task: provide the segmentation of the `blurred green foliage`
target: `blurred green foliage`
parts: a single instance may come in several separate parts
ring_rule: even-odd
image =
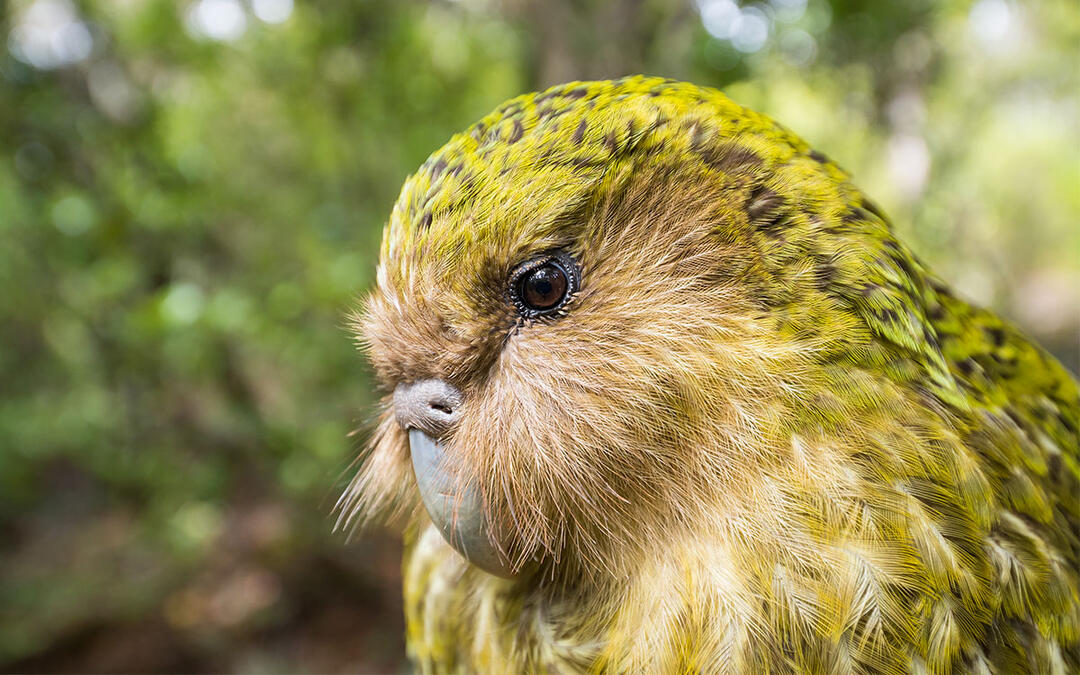
[[[1075,369],[1080,303],[1080,88],[1077,73],[1080,9],[1073,0],[882,3],[864,0],[781,0],[738,6],[730,0],[327,0],[297,3],[283,0],[13,0],[0,16],[0,209],[0,670],[391,672],[403,667],[396,541],[382,534],[346,539],[333,531],[332,511],[378,396],[345,327],[344,316],[372,281],[381,227],[404,177],[451,134],[512,95],[561,81],[647,72],[723,87],[734,99],[777,117],[855,174],[857,182],[882,203],[915,249],[964,293],[1013,317]]]

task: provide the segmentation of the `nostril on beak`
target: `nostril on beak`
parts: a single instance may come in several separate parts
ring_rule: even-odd
[[[456,424],[463,397],[460,390],[443,380],[437,379],[428,379],[398,385],[394,391],[393,402],[395,415],[400,426],[404,429],[418,429],[434,437],[438,437],[446,433]]]

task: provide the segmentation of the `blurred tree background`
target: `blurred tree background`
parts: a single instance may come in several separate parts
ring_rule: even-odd
[[[333,530],[333,504],[349,475],[377,394],[344,326],[344,315],[372,282],[381,228],[404,177],[452,134],[512,95],[563,81],[646,72],[722,87],[738,101],[774,116],[854,173],[920,255],[969,297],[1006,313],[1076,370],[1080,305],[1080,10],[1075,0],[905,0],[760,0],[270,0],[12,0],[0,5],[0,457],[0,671],[240,672],[398,672],[404,670],[397,541],[378,532],[347,539]]]

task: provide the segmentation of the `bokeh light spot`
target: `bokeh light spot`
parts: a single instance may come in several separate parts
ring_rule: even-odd
[[[252,10],[256,17],[265,23],[276,24],[284,22],[291,16],[294,6],[293,0],[251,0]]]
[[[88,199],[79,195],[68,195],[56,201],[51,208],[51,215],[54,226],[66,235],[73,236],[81,235],[89,230],[96,224],[97,214],[93,205]]]
[[[992,44],[1000,41],[1008,35],[1012,26],[1013,19],[1010,7],[1004,0],[981,0],[972,6],[968,18],[969,28],[978,40],[985,44]]]
[[[233,41],[239,38],[245,33],[247,26],[247,15],[239,0],[200,0],[189,8],[186,18],[187,27],[190,33],[198,37],[203,37],[219,41]]]
[[[714,37],[722,39],[729,39],[734,35],[740,16],[740,8],[731,0],[703,0],[700,6],[700,12],[703,25],[707,32]]]
[[[83,61],[89,57],[93,48],[93,38],[87,25],[81,21],[72,3],[67,0],[36,0],[17,17],[8,39],[9,50],[18,60],[40,69],[55,69]]]
[[[925,141],[921,136],[912,134],[897,134],[890,138],[888,144],[888,167],[897,188],[907,200],[911,200],[920,195],[927,183],[931,162],[929,150]]]
[[[749,54],[760,51],[765,45],[768,39],[770,30],[770,19],[759,7],[747,7],[742,10],[737,21],[731,38],[732,44],[738,51]]]
[[[806,66],[813,62],[817,53],[817,44],[815,39],[806,31],[797,28],[786,30],[780,39],[780,49],[784,59],[790,64],[801,67]]]
[[[160,312],[163,320],[172,325],[183,326],[192,324],[200,317],[204,303],[204,295],[200,288],[191,282],[182,282],[173,285],[167,293],[161,303]]]
[[[807,5],[807,0],[771,0],[771,5],[773,9],[776,20],[785,23],[793,23],[802,18],[805,13]]]

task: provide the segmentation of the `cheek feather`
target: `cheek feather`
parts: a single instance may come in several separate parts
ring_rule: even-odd
[[[580,567],[611,570],[615,549],[640,546],[641,533],[657,526],[656,519],[691,520],[706,496],[713,507],[720,492],[735,503],[753,481],[750,467],[762,468],[775,459],[764,450],[780,415],[772,410],[797,388],[793,375],[783,382],[776,376],[781,358],[791,374],[802,355],[799,351],[749,349],[743,342],[751,339],[737,323],[727,326],[714,308],[688,305],[661,310],[627,307],[616,322],[589,320],[593,298],[578,305],[564,323],[523,327],[507,344],[484,389],[471,401],[470,417],[463,420],[454,440],[499,522],[506,523],[515,552],[524,558],[539,553],[561,559],[571,545]],[[667,321],[666,311],[679,315],[678,324]]]

